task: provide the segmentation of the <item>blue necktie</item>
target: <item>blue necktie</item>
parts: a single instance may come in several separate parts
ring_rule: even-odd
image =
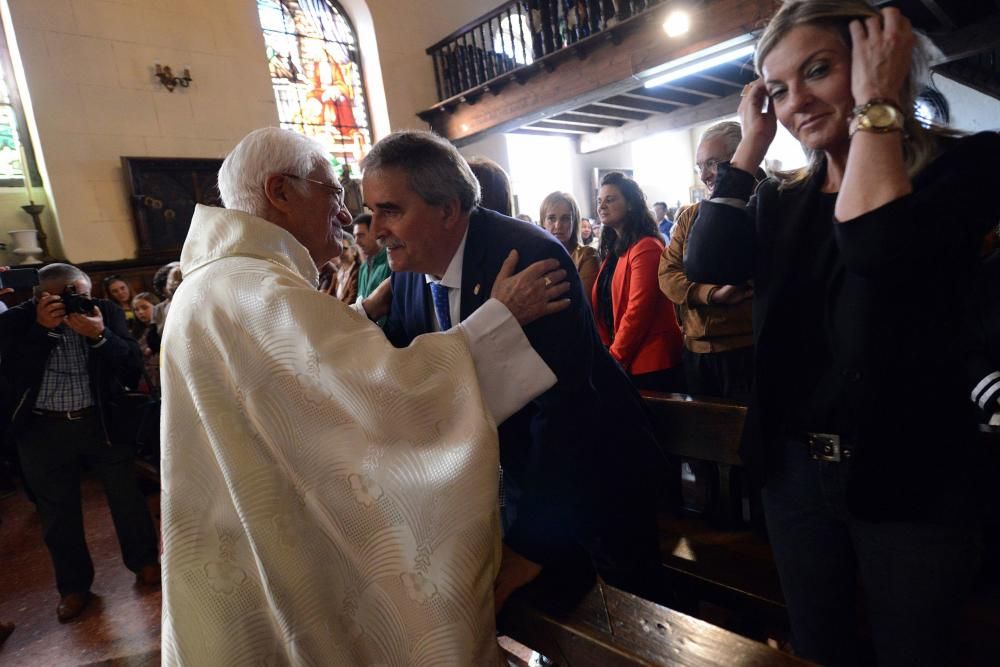
[[[446,331],[451,328],[450,307],[448,292],[448,288],[437,282],[430,282],[430,287],[437,316],[441,331]]]

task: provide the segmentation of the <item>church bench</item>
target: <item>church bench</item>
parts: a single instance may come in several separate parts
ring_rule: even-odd
[[[510,598],[498,621],[498,631],[549,658],[557,665],[572,667],[614,667],[632,665],[680,665],[694,667],[714,665],[761,665],[788,666],[809,664],[795,657],[695,618],[642,599],[599,582],[572,611],[561,615],[547,611],[527,594],[516,594]]]

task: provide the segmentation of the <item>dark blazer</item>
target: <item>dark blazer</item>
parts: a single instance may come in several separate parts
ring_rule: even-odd
[[[611,532],[643,520],[653,509],[651,476],[657,462],[657,449],[643,403],[624,372],[601,345],[588,303],[572,261],[561,244],[543,229],[479,207],[471,212],[464,256],[460,314],[463,320],[489,299],[495,278],[511,249],[519,250],[518,271],[544,258],[557,258],[567,273],[572,303],[568,309],[525,326],[526,337],[558,378],[557,384],[499,426],[500,456],[504,474],[507,526],[505,542],[515,551],[546,567],[581,545],[593,556],[593,545]],[[432,331],[432,299],[423,274],[397,273],[392,275],[393,301],[385,332],[395,346],[406,346],[418,335]],[[649,527],[655,536],[655,525],[636,527],[638,533]]]
[[[1000,188],[1000,172],[979,167],[984,156],[1000,154],[1000,135],[986,132],[949,143],[945,152],[913,179],[914,192],[849,222],[818,221],[832,226],[837,276],[828,276],[828,291],[813,295],[829,325],[829,367],[824,369],[827,399],[837,416],[838,431],[855,445],[847,492],[849,508],[856,516],[873,520],[904,520],[928,517],[944,498],[962,497],[963,464],[974,442],[976,416],[968,396],[964,351],[954,327],[962,322],[981,240],[1000,215],[1000,202],[987,194]],[[801,276],[788,267],[802,265],[803,235],[817,217],[823,173],[799,186],[781,189],[776,181],[764,181],[750,199],[755,184],[753,176],[723,163],[713,196],[749,200],[746,210],[711,201],[703,202],[690,235],[685,258],[685,271],[691,281],[718,284],[739,284],[754,280],[753,327],[755,346],[755,388],[744,432],[743,458],[764,479],[778,458],[776,448],[789,445],[785,408],[805,392],[796,364],[810,356],[795,337],[805,310],[803,302],[791,297]],[[956,461],[956,466],[941,467],[944,461]]]
[[[29,427],[32,416],[31,409],[35,404],[50,352],[62,341],[60,332],[40,326],[36,320],[36,305],[33,299],[24,302],[0,315],[0,371],[10,387],[10,403],[5,410],[7,421],[12,424],[14,432]],[[109,300],[95,299],[104,320],[104,343],[97,347],[88,345],[88,371],[92,393],[100,414],[107,440],[115,439],[111,417],[112,409],[126,387],[136,387],[142,372],[142,359],[138,344],[130,334],[123,311]]]

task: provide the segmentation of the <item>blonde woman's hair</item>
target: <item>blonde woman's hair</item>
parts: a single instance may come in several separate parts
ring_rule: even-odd
[[[545,225],[545,219],[547,210],[560,203],[565,203],[569,206],[571,214],[573,227],[570,236],[569,246],[567,250],[572,253],[581,242],[580,233],[580,223],[581,217],[578,205],[572,194],[565,192],[555,191],[546,196],[540,205],[539,218],[539,223],[543,228]]]
[[[755,57],[755,67],[758,75],[762,76],[762,65],[767,56],[794,28],[805,25],[824,27],[836,32],[850,50],[852,43],[849,27],[851,21],[882,16],[867,0],[786,0],[767,26],[758,42]],[[899,101],[905,113],[904,130],[904,158],[908,173],[911,178],[933,160],[940,151],[939,137],[958,134],[943,127],[926,127],[917,120],[914,112],[916,98],[929,80],[929,64],[931,55],[936,49],[930,41],[918,33],[913,52],[911,70],[904,84]],[[783,183],[783,187],[799,184],[811,177],[825,165],[825,154],[821,151],[805,149],[810,162],[803,169],[791,173]],[[855,104],[863,104],[868,100],[856,100]]]

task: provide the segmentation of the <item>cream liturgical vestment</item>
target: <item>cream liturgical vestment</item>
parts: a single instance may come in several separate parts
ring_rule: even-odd
[[[418,338],[409,348],[396,350],[361,312],[315,290],[317,271],[306,249],[282,228],[244,213],[198,206],[182,255],[183,282],[172,302],[161,349],[162,371],[163,664],[196,666],[255,665],[498,665],[492,590],[499,563],[497,418],[484,400],[470,352],[471,334],[462,327]],[[554,382],[554,375],[530,390],[512,410],[534,398]]]

